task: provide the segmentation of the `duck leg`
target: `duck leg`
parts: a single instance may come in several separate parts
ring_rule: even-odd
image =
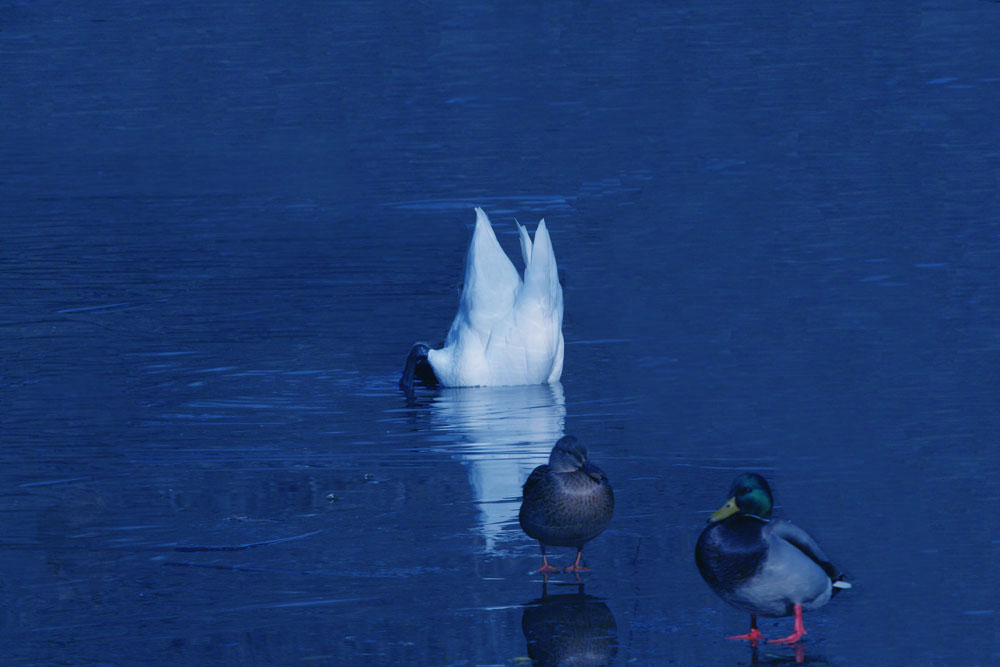
[[[582,547],[578,547],[578,551],[576,559],[574,565],[564,568],[565,571],[571,571],[575,572],[586,571],[590,571],[590,568],[583,567],[581,563],[582,553]]]
[[[562,568],[552,566],[548,563],[544,544],[539,543],[541,549],[543,560],[543,565],[535,572],[543,573],[547,573],[553,571],[561,571]]]
[[[764,637],[758,628],[755,614],[751,614],[751,628],[749,632],[743,635],[731,636],[727,637],[727,639],[740,640],[747,640],[756,643],[756,642],[764,639]]]
[[[807,633],[804,627],[803,618],[802,614],[803,610],[801,604],[795,604],[794,607],[795,616],[794,629],[793,633],[787,637],[771,640],[770,643],[777,643],[792,644],[797,642]]]

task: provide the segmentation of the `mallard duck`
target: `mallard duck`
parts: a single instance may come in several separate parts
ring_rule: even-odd
[[[518,223],[521,251],[526,266],[523,280],[499,244],[486,214],[481,208],[476,208],[477,221],[467,256],[465,279],[458,310],[442,349],[432,349],[425,343],[417,343],[411,349],[400,382],[400,388],[410,391],[416,378],[429,385],[458,386],[496,386],[552,383],[559,380],[563,368],[564,342],[562,333],[563,301],[554,253],[544,220],[539,223],[532,241],[525,227]]]
[[[745,473],[738,476],[731,486],[729,500],[709,518],[709,524],[701,533],[695,549],[696,563],[703,578],[720,597],[734,606],[751,613],[751,630],[746,634],[728,638],[756,641],[764,639],[756,623],[757,614],[772,617],[795,616],[794,631],[790,636],[770,641],[777,643],[796,643],[806,632],[802,619],[803,610],[814,610],[826,604],[834,594],[851,586],[818,545],[804,530],[787,521],[771,519],[773,497],[767,481],[759,474]]]
[[[577,556],[574,565],[563,569],[571,571],[586,571],[581,562],[583,545],[600,534],[610,522],[614,507],[613,489],[603,472],[589,461],[587,449],[573,436],[563,436],[551,450],[548,464],[539,466],[534,469],[523,486],[523,499],[519,514],[520,525],[528,536],[539,541],[544,563],[538,572],[546,572],[560,569],[548,564],[545,546],[576,546]]]

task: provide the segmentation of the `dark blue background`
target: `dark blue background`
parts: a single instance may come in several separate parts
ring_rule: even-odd
[[[512,664],[526,653],[522,605],[540,597],[537,549],[516,527],[517,487],[562,432],[577,434],[613,482],[618,503],[612,528],[587,547],[586,591],[605,604],[617,624],[617,664],[749,664],[751,649],[721,637],[745,631],[746,617],[714,597],[693,568],[693,544],[709,511],[720,505],[736,470],[757,469],[773,481],[780,514],[809,529],[857,584],[807,620],[806,660],[815,664],[944,665],[997,663],[998,455],[1000,363],[1000,3],[975,0],[946,3],[491,3],[183,2],[8,2],[0,5],[0,341],[3,402],[0,459],[0,635],[6,660],[15,663],[169,663]],[[423,392],[409,405],[394,386],[410,343],[442,340],[456,308],[475,204],[486,207],[509,254],[517,256],[513,219],[548,222],[565,289],[566,372],[557,388]],[[791,649],[763,647],[760,660],[793,660]],[[772,637],[790,632],[788,619],[761,626]]]

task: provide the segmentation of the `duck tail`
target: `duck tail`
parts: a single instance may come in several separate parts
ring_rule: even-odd
[[[844,590],[853,588],[852,584],[844,579],[844,575],[840,575],[837,579],[832,582],[832,595],[837,594],[840,590]]]

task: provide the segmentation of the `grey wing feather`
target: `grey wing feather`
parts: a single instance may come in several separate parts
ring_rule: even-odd
[[[788,542],[796,547],[821,567],[832,580],[836,581],[844,575],[831,563],[826,555],[818,544],[807,532],[787,520],[772,520],[764,529],[767,535],[777,537]]]

